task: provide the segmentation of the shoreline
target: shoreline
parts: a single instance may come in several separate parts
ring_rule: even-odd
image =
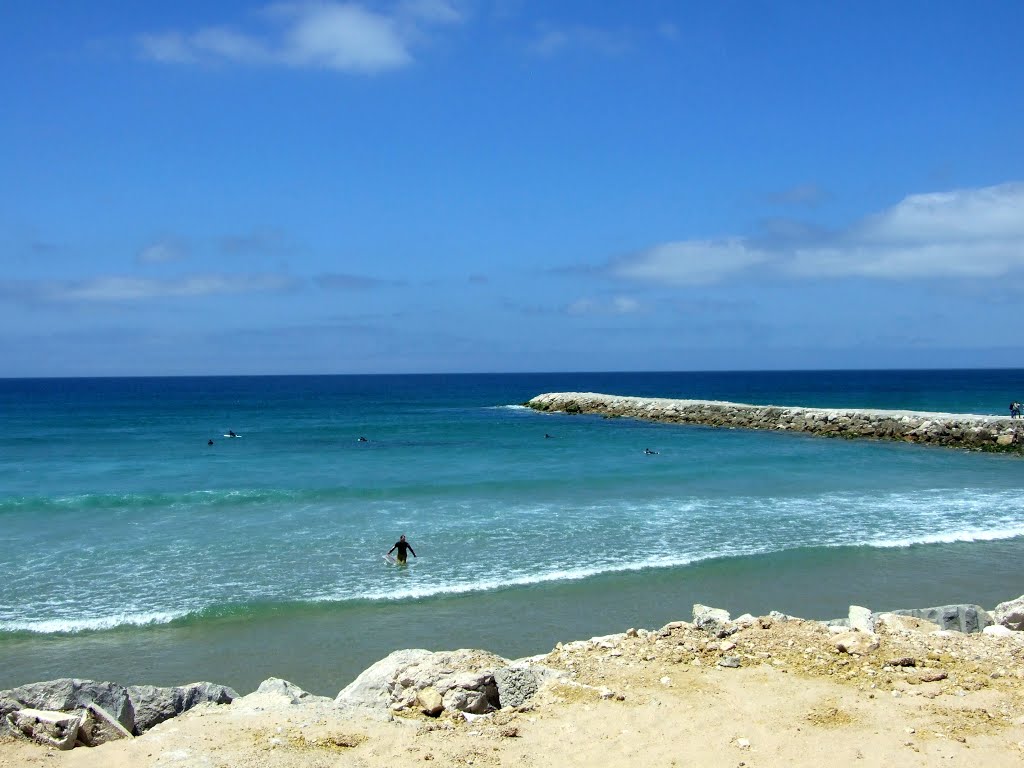
[[[705,602],[738,612],[765,613],[773,609],[821,621],[843,615],[849,603],[860,603],[887,610],[952,602],[973,602],[991,607],[1019,587],[1019,559],[1024,556],[1024,538],[989,541],[939,543],[893,548],[845,547],[826,552],[785,551],[749,557],[712,559],[685,566],[608,574],[579,581],[548,583],[517,590],[437,597],[398,604],[316,606],[283,615],[270,614],[243,621],[232,619],[194,625],[162,625],[65,636],[22,636],[0,641],[0,690],[34,681],[73,676],[134,684],[179,685],[197,679],[217,680],[241,692],[253,691],[269,675],[281,676],[317,694],[332,695],[385,653],[404,647],[440,648],[462,646],[486,648],[507,657],[539,653],[561,640],[605,634],[627,626],[657,626],[687,614],[693,602]],[[947,563],[956,562],[957,581],[946,583]],[[395,621],[402,621],[402,631],[395,632]]]
[[[847,628],[775,613],[731,618],[727,612],[694,604],[692,620],[558,644],[549,653],[512,661],[483,651],[399,651],[376,663],[335,698],[312,696],[283,680],[269,679],[257,691],[227,703],[200,703],[134,737],[66,751],[10,737],[0,740],[0,766],[41,765],[121,768],[175,764],[297,766],[359,765],[376,768],[416,759],[446,765],[531,766],[552,764],[609,768],[638,760],[652,764],[784,766],[851,765],[946,765],[948,760],[1006,764],[1024,757],[1024,632],[1005,630],[971,634],[947,631],[923,619],[887,614],[869,617],[866,610],[850,606]],[[485,691],[497,681],[500,709],[480,704]]]
[[[1001,416],[896,410],[758,405],[720,401],[633,397],[596,393],[562,392],[540,394],[525,402],[526,406],[540,412],[599,415],[610,418],[627,417],[659,422],[718,427],[795,432],[830,437],[889,440],[993,452],[1024,454],[1024,420]]]

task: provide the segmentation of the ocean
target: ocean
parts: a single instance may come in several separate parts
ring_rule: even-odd
[[[281,677],[318,694],[333,695],[369,665],[397,648],[481,648],[511,657],[547,652],[555,643],[689,618],[694,601],[757,615],[774,609],[810,618],[842,617],[851,603],[877,610],[970,602],[988,606],[1024,594],[1024,463],[1019,457],[901,444],[536,413],[521,404],[541,392],[574,391],[801,406],[885,408],[1002,415],[1024,392],[1024,369],[982,370],[228,377],[0,380],[0,689],[61,676],[171,686],[205,679],[248,692],[269,676]],[[416,553],[407,567],[391,566],[381,556],[405,533]]]

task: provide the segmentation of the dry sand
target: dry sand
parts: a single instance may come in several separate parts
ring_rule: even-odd
[[[248,696],[228,706],[203,705],[136,738],[62,753],[19,740],[0,743],[0,766],[94,767],[117,768],[156,766],[361,766],[367,768],[425,763],[446,766],[716,766],[855,766],[1024,765],[1024,632],[1011,637],[934,632],[935,626],[915,620],[894,621],[879,628],[879,648],[859,657],[836,650],[835,635],[818,622],[762,620],[726,639],[716,639],[688,624],[559,646],[541,662],[569,673],[567,680],[550,684],[518,711],[503,710],[468,723],[461,717],[396,716],[394,721],[353,719],[324,704],[289,705],[277,697]],[[718,666],[727,657],[738,657],[740,668]]]

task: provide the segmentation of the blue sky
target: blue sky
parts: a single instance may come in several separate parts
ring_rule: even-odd
[[[1013,2],[533,2],[529,0],[401,0],[397,2],[14,2],[0,5],[0,376],[759,369],[1020,366],[1024,349],[1019,314],[1024,248],[1024,4]]]

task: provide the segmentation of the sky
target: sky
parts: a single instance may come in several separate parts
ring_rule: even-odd
[[[1021,367],[1024,342],[1020,319],[1024,251],[1024,3],[671,1],[483,0],[314,1],[6,0],[0,14],[0,376],[82,376]]]

